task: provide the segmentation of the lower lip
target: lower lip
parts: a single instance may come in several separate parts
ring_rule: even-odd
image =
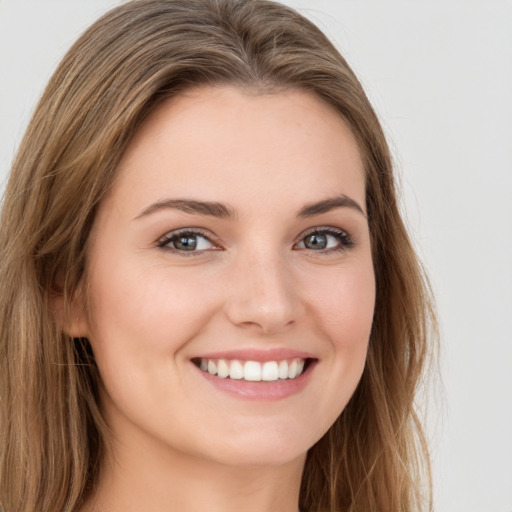
[[[276,401],[281,400],[296,394],[303,390],[309,381],[316,362],[311,360],[306,369],[300,376],[293,379],[282,379],[274,381],[261,381],[253,382],[240,379],[221,378],[204,371],[193,365],[196,370],[201,374],[206,381],[219,390],[240,399],[246,400],[263,401]]]

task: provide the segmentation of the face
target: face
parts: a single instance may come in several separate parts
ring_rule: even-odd
[[[144,442],[156,450],[231,465],[275,465],[298,459],[325,433],[346,406],[363,372],[374,307],[375,288],[365,204],[364,170],[353,135],[332,108],[305,92],[291,91],[252,96],[228,87],[195,89],[165,103],[146,121],[123,156],[113,188],[100,207],[91,235],[87,274],[88,305],[80,334],[90,339],[104,384],[103,407],[114,437],[128,443]]]

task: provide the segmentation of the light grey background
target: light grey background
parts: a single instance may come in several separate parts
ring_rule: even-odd
[[[429,1],[413,0],[287,0],[321,26],[337,44],[360,77],[386,128],[400,174],[405,215],[436,290],[442,331],[441,384],[430,398],[428,423],[434,462],[437,510],[441,512],[512,512],[512,65],[512,1],[498,0]],[[119,2],[112,0],[0,0],[0,183],[5,181],[13,155],[38,97],[64,51],[96,17]]]

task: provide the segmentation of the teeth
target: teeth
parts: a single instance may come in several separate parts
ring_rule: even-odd
[[[252,361],[246,361],[244,365],[244,379],[250,381],[261,381],[262,366],[260,363]]]
[[[297,361],[295,360],[293,360],[289,366],[288,373],[288,377],[291,379],[295,378],[297,374],[297,366],[298,368]]]
[[[217,374],[220,378],[224,378],[228,377],[230,372],[229,367],[225,360],[219,360],[217,366]]]
[[[215,375],[217,374],[217,366],[214,360],[209,360],[207,365],[208,373]]]
[[[280,379],[284,379],[288,378],[288,362],[286,361],[281,361],[279,364],[278,371],[278,375]]]
[[[272,362],[265,362],[262,367],[262,375],[261,379],[265,381],[276,381],[278,378],[278,363],[274,361],[270,361]]]
[[[232,361],[230,365],[230,373],[229,375],[231,379],[243,379],[244,377],[244,368],[242,364],[238,361]]]
[[[246,361],[218,359],[217,360],[201,358],[198,363],[200,369],[212,375],[216,375],[220,378],[241,379],[254,382],[263,381],[274,381],[288,379],[293,379],[299,376],[303,373],[305,363],[305,359],[298,359],[275,361],[268,361],[263,363],[255,361]]]

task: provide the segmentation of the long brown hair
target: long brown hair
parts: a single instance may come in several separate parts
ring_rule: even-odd
[[[64,57],[42,96],[14,162],[3,205],[0,230],[0,430],[0,507],[5,512],[75,511],[94,486],[108,437],[98,397],[100,379],[87,340],[72,339],[60,331],[54,318],[52,295],[62,293],[68,302],[78,293],[86,262],[88,238],[96,210],[113,179],[119,159],[143,120],[163,101],[197,85],[230,85],[258,92],[294,88],[310,92],[334,107],[354,132],[365,165],[367,206],[377,287],[376,307],[365,372],[353,398],[327,434],[309,450],[300,494],[300,509],[309,512],[409,512],[431,507],[430,468],[425,439],[414,408],[414,399],[429,350],[429,327],[434,321],[429,290],[398,211],[391,157],[380,124],[360,84],[349,65],[317,27],[290,8],[264,0],[135,0],[112,10],[85,32]]]

